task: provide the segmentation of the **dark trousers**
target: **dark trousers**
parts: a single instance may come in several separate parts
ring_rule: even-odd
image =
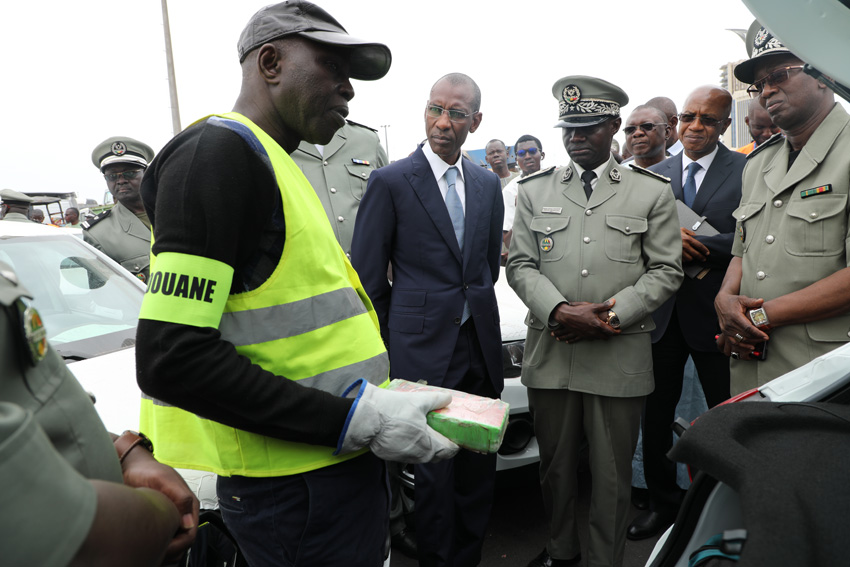
[[[218,478],[217,489],[223,519],[251,567],[310,566],[347,567],[351,566],[380,567],[383,563],[387,548],[389,498],[385,463],[370,453],[335,465],[296,475],[265,478],[235,476]]]
[[[415,506],[416,528],[420,566],[472,567],[480,563],[483,542],[491,510],[495,480],[496,455],[482,455],[462,449],[453,459],[436,463],[415,465]],[[488,375],[473,323],[470,318],[461,328],[459,336],[443,386],[479,395],[496,398],[497,394]]]
[[[721,352],[700,352],[689,347],[681,332],[677,311],[674,307],[667,329],[659,341],[652,345],[655,389],[646,399],[643,423],[643,455],[645,479],[649,490],[651,509],[657,512],[671,514],[677,512],[681,499],[681,492],[676,482],[676,464],[666,456],[673,443],[671,425],[675,419],[675,409],[682,394],[684,371],[688,356],[692,357],[703,389],[708,407],[713,407],[729,398],[730,378],[729,361]]]

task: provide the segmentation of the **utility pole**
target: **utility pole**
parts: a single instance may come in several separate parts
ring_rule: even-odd
[[[176,77],[173,58],[167,4],[167,0],[161,0],[165,41],[166,56],[172,119],[172,135],[176,135],[182,130],[180,121],[178,97],[177,96]]]
[[[391,126],[392,125],[381,125],[382,126],[380,127],[384,129],[385,145],[385,149],[389,160],[389,149],[387,133],[387,128]]]

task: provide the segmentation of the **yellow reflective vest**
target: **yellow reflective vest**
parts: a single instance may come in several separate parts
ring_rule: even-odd
[[[243,355],[271,373],[338,396],[358,378],[364,377],[377,386],[387,382],[388,357],[380,335],[378,319],[357,275],[336,240],[324,210],[313,188],[285,151],[249,119],[235,112],[209,117],[241,135],[253,149],[268,156],[281,193],[286,228],[285,245],[279,263],[267,281],[253,291],[228,295],[214,292],[229,289],[233,271],[229,266],[210,259],[176,253],[161,253],[152,259],[150,280],[139,317],[194,326],[212,326]],[[334,448],[290,442],[240,430],[199,416],[143,395],[141,410],[141,429],[152,439],[158,460],[174,467],[212,471],[222,475],[262,477],[296,474],[328,466],[360,454],[333,456]]]

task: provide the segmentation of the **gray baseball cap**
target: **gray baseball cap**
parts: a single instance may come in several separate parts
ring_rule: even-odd
[[[263,8],[252,17],[242,32],[238,42],[239,62],[243,62],[250,52],[268,42],[288,36],[297,34],[315,42],[337,46],[351,50],[351,78],[362,80],[376,80],[385,76],[391,65],[391,53],[388,47],[382,43],[369,42],[350,36],[342,25],[328,13],[317,5],[301,0],[291,0]]]

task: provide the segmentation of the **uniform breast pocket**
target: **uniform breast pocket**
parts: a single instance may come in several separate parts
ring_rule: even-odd
[[[641,243],[643,234],[647,231],[647,222],[646,218],[622,215],[606,215],[605,249],[606,255],[612,261],[631,263],[636,263],[641,255]]]
[[[346,164],[346,169],[348,173],[348,179],[351,192],[355,199],[361,200],[365,191],[369,176],[372,170],[369,166],[354,164]]]
[[[567,228],[571,217],[538,216],[533,218],[529,226],[535,238],[540,251],[540,257],[543,262],[551,262],[559,260],[563,258],[567,248]]]
[[[748,248],[753,240],[761,220],[764,216],[763,211],[766,203],[742,203],[732,214],[736,221],[735,238],[741,240],[745,252]]]
[[[789,202],[786,212],[788,219],[788,233],[784,239],[786,252],[796,256],[834,256],[843,253],[845,249],[845,239],[847,232],[847,216],[846,211],[847,195],[831,195],[826,194],[812,197],[802,200]]]

